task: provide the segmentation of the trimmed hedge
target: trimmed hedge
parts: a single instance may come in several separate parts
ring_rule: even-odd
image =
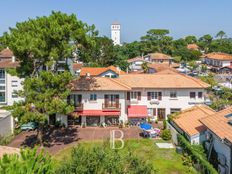
[[[204,174],[218,174],[218,173],[214,167],[213,169],[213,166],[209,163],[205,157],[204,157],[194,149],[194,148],[183,136],[179,134],[178,137],[178,141],[179,145],[183,148],[183,151],[189,155],[193,161],[193,162],[198,164],[200,165],[202,170],[200,171]]]

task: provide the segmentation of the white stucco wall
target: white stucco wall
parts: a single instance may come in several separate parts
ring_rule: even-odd
[[[141,64],[142,65],[144,61],[138,60],[140,61],[135,61],[130,63],[129,68],[129,69],[133,71],[136,70],[142,70]]]
[[[12,96],[14,92],[14,91],[18,91],[23,89],[22,83],[24,80],[25,79],[20,79],[20,78],[16,76],[12,76],[9,74],[7,74],[6,77],[6,101],[7,105],[13,105],[14,102],[17,102],[24,99],[20,97],[14,97]]]
[[[209,131],[213,136],[214,142],[213,140],[215,151],[218,153],[223,154],[226,158],[226,164],[229,168],[229,172],[230,171],[232,166],[230,166],[230,161],[231,163],[232,157],[230,156],[231,154],[230,147],[227,145],[216,136],[211,132]]]
[[[14,130],[14,123],[13,118],[9,112],[1,111],[0,112],[0,136],[8,136],[12,134],[13,134]]]

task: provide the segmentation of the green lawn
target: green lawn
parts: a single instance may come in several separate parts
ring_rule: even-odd
[[[140,139],[136,140],[127,140],[125,143],[125,147],[121,150],[119,150],[123,153],[125,153],[129,150],[135,153],[136,156],[145,160],[149,161],[153,164],[155,169],[157,170],[159,174],[179,174],[194,173],[198,173],[194,171],[189,171],[188,167],[183,165],[183,162],[181,156],[175,152],[175,149],[159,149],[155,144],[155,142],[160,142],[164,140],[161,140]],[[60,152],[54,156],[57,165],[58,165],[60,161],[65,160],[63,159],[67,160],[70,155],[72,148],[73,147],[68,147]],[[97,141],[95,142],[85,142],[81,143],[84,144],[86,148],[89,148],[93,146],[101,145],[102,142]]]

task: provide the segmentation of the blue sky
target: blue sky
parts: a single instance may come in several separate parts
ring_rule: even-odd
[[[228,37],[232,37],[232,0],[19,0],[7,0],[1,2],[0,29],[0,35],[10,27],[14,27],[17,21],[24,21],[29,18],[33,18],[37,16],[48,15],[50,14],[52,10],[65,12],[70,14],[73,13],[77,14],[78,18],[89,24],[95,24],[101,35],[110,36],[110,25],[115,19],[121,23],[121,40],[124,42],[129,42],[137,40],[151,28],[164,28],[170,30],[170,35],[176,38],[183,37],[187,35],[193,35],[200,36],[204,34],[212,34],[214,37],[218,30],[222,30],[226,32]]]

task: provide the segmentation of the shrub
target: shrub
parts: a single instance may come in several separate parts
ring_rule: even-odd
[[[171,133],[169,129],[166,129],[162,131],[161,134],[161,138],[164,140],[171,140]]]
[[[30,149],[21,149],[20,154],[8,155],[4,155],[0,160],[0,173],[3,174],[51,174],[53,173],[53,167],[51,159],[51,157],[43,152],[38,152],[36,148],[32,150]]]
[[[84,145],[80,145],[76,147],[72,150],[71,158],[68,160],[64,160],[61,166],[57,169],[56,174],[71,174],[76,173],[87,174],[91,173],[114,174],[129,174],[127,173],[136,174],[151,174],[155,172],[152,165],[134,156],[130,151],[126,153],[121,153],[120,151],[108,148],[110,147],[109,143],[105,143],[101,146],[84,147]]]
[[[192,163],[194,163],[200,165],[200,167],[201,173],[206,174],[216,174],[218,173],[202,154],[198,152],[202,150],[198,150],[200,149],[195,147],[197,146],[192,146],[183,136],[179,134],[178,137],[178,141],[179,145],[183,148],[184,153],[187,153],[190,157],[192,159]]]

